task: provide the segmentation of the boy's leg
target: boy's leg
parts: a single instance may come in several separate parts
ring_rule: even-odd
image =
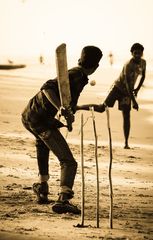
[[[125,149],[129,149],[130,148],[128,144],[129,135],[130,131],[130,118],[131,104],[131,100],[129,96],[122,95],[120,99],[119,100],[119,110],[123,111],[122,112],[123,120],[123,129],[125,141],[125,145],[124,147]]]
[[[37,196],[37,201],[40,205],[41,204],[49,203],[48,196],[49,191],[49,187],[47,182],[49,179],[49,169],[48,165],[49,159],[49,150],[48,148],[41,139],[37,137],[36,140],[36,148],[37,158],[39,173],[39,182],[33,184],[33,190],[34,192]]]
[[[124,148],[126,149],[130,149],[128,142],[129,135],[130,131],[130,110],[122,110],[123,120],[123,128],[125,140],[125,144]]]
[[[45,143],[48,148],[52,151],[59,160],[60,161],[61,169],[61,180],[60,184],[61,188],[65,187],[66,186],[70,189],[72,189],[77,168],[77,163],[74,158],[70,149],[67,143],[64,138],[60,132],[57,128],[49,129],[47,129],[47,130],[39,134],[40,139]]]
[[[49,178],[48,166],[49,156],[49,150],[47,146],[44,143],[38,136],[37,132],[34,130],[32,128],[29,122],[23,119],[22,117],[22,122],[25,128],[35,136],[36,140],[36,150],[38,166],[39,174],[39,178],[40,178],[39,182],[33,184],[33,190],[37,197],[37,202],[40,204],[44,204],[49,203],[48,196],[49,191],[49,187],[47,182]]]
[[[49,159],[49,149],[43,141],[38,137],[36,139],[36,150],[38,165],[40,180],[40,182],[43,182],[48,180],[49,178],[49,163],[48,165]]]
[[[76,214],[80,213],[80,210],[75,206],[69,203],[69,199],[73,198],[73,194],[74,194],[73,190],[72,190],[76,173],[77,167],[77,163],[74,158],[68,145],[64,138],[60,132],[57,128],[53,128],[55,129],[49,129],[39,134],[39,136],[41,139],[54,154],[56,155],[60,162],[61,168],[61,169],[60,191],[58,201],[54,204],[52,208],[53,210],[54,211],[58,213],[71,212]]]
[[[104,104],[103,102],[104,107],[108,106],[106,107],[111,107],[111,109],[114,105],[117,99],[118,101],[120,98],[121,93],[119,89],[115,86],[113,86],[110,90],[105,100],[104,99]]]
[[[116,86],[113,86],[110,90],[108,95],[105,100],[102,104],[89,104],[78,106],[77,105],[76,110],[90,110],[90,107],[93,107],[94,109],[94,111],[102,113],[105,111],[105,107],[107,106],[109,107],[113,107],[115,103],[115,101],[119,99],[120,97],[121,92],[120,91]]]
[[[101,113],[105,111],[105,105],[103,104],[84,104],[86,105],[81,105],[76,107],[76,110],[85,110],[89,111],[91,106],[92,107],[94,108],[94,111],[99,112]]]

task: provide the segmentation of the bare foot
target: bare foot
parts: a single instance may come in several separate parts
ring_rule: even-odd
[[[125,149],[130,149],[129,145],[125,145],[124,148]]]

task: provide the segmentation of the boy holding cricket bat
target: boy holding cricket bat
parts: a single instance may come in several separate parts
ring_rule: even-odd
[[[59,195],[57,202],[52,206],[52,210],[57,213],[63,213],[70,212],[76,214],[80,214],[80,209],[79,209],[68,201],[73,197],[74,193],[72,189],[77,169],[77,163],[66,141],[58,129],[66,126],[61,122],[55,118],[57,113],[60,111],[63,116],[66,118],[66,111],[61,110],[60,94],[57,81],[57,77],[56,79],[49,80],[42,86],[40,90],[29,102],[22,114],[22,121],[25,128],[29,131],[35,136],[36,140],[36,149],[38,166],[39,174],[39,182],[33,184],[33,188],[35,195],[36,193],[38,203],[44,204],[49,202],[48,198],[49,188],[48,184],[49,176],[49,152],[52,151],[58,159],[60,163],[61,169],[60,190],[58,195]],[[99,62],[102,57],[102,53],[100,49],[94,46],[87,46],[82,49],[80,60],[79,58],[78,62],[78,66],[71,69],[68,72],[70,84],[71,98],[71,116],[72,120],[74,115],[79,96],[83,89],[86,84],[88,84],[88,75],[92,74],[99,66]]]

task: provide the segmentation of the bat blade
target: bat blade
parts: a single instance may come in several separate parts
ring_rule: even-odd
[[[70,106],[71,98],[70,86],[68,73],[67,62],[66,44],[64,43],[60,45],[56,48],[56,62],[57,72],[58,84],[60,95],[61,105],[65,108],[66,108]]]

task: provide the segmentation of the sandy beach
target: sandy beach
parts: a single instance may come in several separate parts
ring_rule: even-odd
[[[110,205],[108,172],[109,164],[109,144],[106,114],[95,113],[96,126],[98,137],[98,149],[99,175],[100,195],[99,228],[96,228],[96,173],[94,151],[94,138],[91,114],[90,112],[77,112],[75,118],[75,122],[73,126],[73,132],[67,134],[67,130],[63,130],[63,134],[66,138],[78,163],[78,169],[75,181],[74,188],[75,195],[72,201],[81,208],[81,174],[80,151],[80,119],[81,113],[83,113],[85,124],[84,128],[85,194],[85,228],[80,228],[76,227],[78,223],[81,223],[81,217],[70,214],[65,214],[59,215],[52,212],[51,208],[51,204],[45,205],[38,205],[35,201],[35,196],[32,191],[32,184],[37,181],[38,175],[34,141],[33,136],[24,129],[20,120],[21,113],[28,101],[39,89],[42,84],[48,79],[49,73],[46,73],[45,66],[41,66],[38,73],[36,68],[33,71],[33,76],[27,73],[27,69],[18,70],[14,73],[7,71],[0,71],[0,171],[0,199],[1,203],[0,216],[0,240],[10,240],[17,239],[21,240],[32,239],[52,240],[63,239],[70,240],[77,239],[84,240],[88,239],[115,240],[153,240],[153,146],[153,101],[151,97],[153,93],[153,72],[148,73],[144,86],[140,91],[138,98],[140,108],[138,112],[133,110],[131,113],[131,130],[129,142],[131,149],[127,150],[123,149],[124,141],[122,127],[122,115],[117,109],[117,104],[110,111],[110,118],[112,138],[113,152],[112,178],[113,184],[113,229],[110,229],[109,220]],[[93,87],[87,86],[80,98],[79,102],[80,104],[93,102],[100,103],[104,98],[107,93],[109,84],[114,80],[119,72],[113,69],[109,70],[105,68],[101,70],[101,78],[98,74],[92,77],[97,79],[97,84]],[[57,198],[59,186],[60,170],[58,161],[52,153],[50,155],[50,178],[49,182],[50,190],[49,198],[53,203]],[[105,85],[107,78],[110,82]]]

